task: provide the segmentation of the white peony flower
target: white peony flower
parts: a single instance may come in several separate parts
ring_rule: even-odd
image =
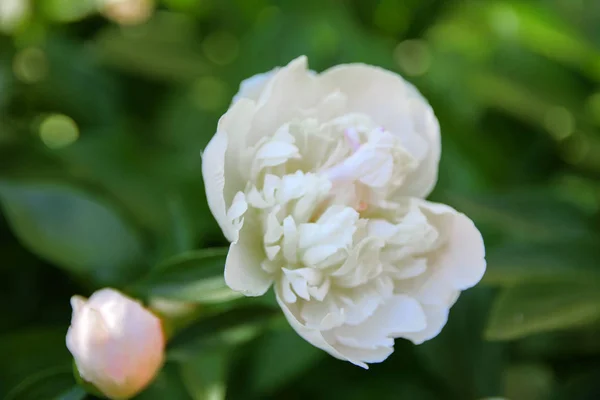
[[[341,65],[318,74],[308,70],[306,58],[301,56],[287,66],[245,81],[230,108],[219,122],[218,130],[203,154],[203,173],[209,205],[223,232],[231,244],[225,267],[225,280],[230,287],[249,296],[263,295],[273,283],[278,302],[291,326],[306,340],[336,357],[366,368],[368,363],[381,362],[393,353],[394,338],[405,338],[419,344],[437,335],[446,322],[449,310],[462,291],[476,284],[486,270],[482,237],[470,219],[447,206],[423,200],[435,185],[440,154],[439,126],[431,108],[414,87],[392,72],[362,64]]]
[[[79,373],[84,380],[91,383],[110,399],[128,399],[146,387],[153,379],[162,365],[165,339],[163,334],[161,321],[139,303],[112,289],[104,289],[94,293],[88,300],[78,296],[73,296],[71,303],[73,310],[72,320],[66,338],[67,347],[74,357]]]

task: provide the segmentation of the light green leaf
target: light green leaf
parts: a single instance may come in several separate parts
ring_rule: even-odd
[[[486,256],[488,263],[487,271],[481,282],[493,285],[509,285],[528,282],[587,282],[591,280],[600,282],[600,252],[597,245],[579,242],[569,242],[530,244],[509,244],[489,249]]]
[[[43,258],[73,273],[92,276],[99,284],[113,284],[122,282],[136,272],[131,268],[141,264],[143,252],[142,242],[136,231],[124,221],[118,213],[108,204],[79,189],[68,185],[48,182],[13,182],[1,181],[0,186],[0,200],[5,214],[15,234],[28,249]]]
[[[245,342],[255,337],[260,332],[261,328],[278,313],[271,308],[257,306],[255,307],[242,307],[205,317],[191,324],[173,336],[169,343],[167,355],[169,359],[180,361],[188,360],[198,353],[207,349],[226,348]]]
[[[303,339],[294,331],[288,327],[286,330],[269,332],[259,339],[255,345],[251,364],[248,368],[251,378],[253,389],[257,394],[265,394],[270,393],[288,383],[316,364],[326,353],[311,345]]]
[[[184,253],[170,259],[156,267],[138,286],[137,291],[151,297],[153,296],[176,300],[208,304],[220,303],[243,297],[240,293],[233,291],[224,282],[224,269],[227,252],[227,248],[211,248]]]
[[[49,19],[60,22],[70,22],[77,21],[84,18],[97,11],[97,3],[93,0],[47,0],[40,3],[43,12]]]
[[[196,354],[194,358],[180,364],[180,372],[182,380],[188,391],[194,400],[224,400],[226,392],[226,383],[229,361],[229,355],[227,351],[222,349],[213,350],[207,349],[207,350]]]
[[[486,332],[486,337],[491,340],[510,340],[537,333],[554,330],[578,327],[597,321],[600,317],[600,292],[597,285],[590,283],[584,283],[555,282],[549,283],[521,284],[504,290],[497,298],[491,313]]]

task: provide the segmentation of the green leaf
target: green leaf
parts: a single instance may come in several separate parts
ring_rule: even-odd
[[[44,182],[15,182],[1,181],[0,186],[0,198],[6,217],[16,235],[27,248],[41,257],[73,273],[92,276],[97,283],[105,285],[122,282],[136,272],[131,269],[141,263],[143,254],[142,242],[136,231],[124,221],[114,208],[80,189],[63,184]]]
[[[71,371],[71,357],[66,347],[65,342],[66,328],[52,329],[47,328],[18,331],[0,336],[0,354],[2,355],[0,365],[0,398],[6,398],[32,400],[46,400],[61,393],[75,384]],[[35,395],[43,397],[27,397]]]
[[[162,369],[159,374],[147,389],[134,398],[136,400],[192,400],[192,399],[187,392],[179,374],[178,365],[171,363],[167,363]]]
[[[553,383],[554,379],[552,371],[549,367],[542,364],[519,364],[508,367],[505,372],[505,394],[507,399],[516,399],[539,400],[549,399],[551,394],[554,392]]]
[[[62,393],[53,400],[82,400],[86,398],[87,394],[85,390],[81,387],[77,385],[75,386],[74,386],[68,390]]]
[[[589,243],[567,241],[569,242],[550,243],[518,244],[513,243],[489,249],[486,256],[488,266],[482,282],[493,285],[509,285],[528,282],[577,282],[600,281],[600,250],[597,245]]]
[[[257,335],[260,330],[277,312],[269,307],[242,307],[214,315],[207,316],[191,324],[176,334],[169,343],[168,350],[168,358],[179,361],[188,360],[195,354],[208,348],[227,347],[248,341]]]
[[[195,400],[224,400],[226,392],[226,383],[229,361],[230,356],[227,351],[220,349],[215,350],[207,349],[207,351],[197,353],[194,358],[180,364],[180,373],[183,382],[191,396]]]
[[[10,391],[3,400],[44,400],[56,397],[61,398],[65,392],[71,389],[75,383],[69,369],[59,367],[53,368],[39,372],[28,377]]]
[[[94,0],[47,0],[41,3],[40,4],[43,12],[49,19],[60,22],[73,22],[84,18],[97,11],[97,5]]]
[[[593,231],[589,227],[588,217],[578,209],[567,203],[552,197],[552,194],[541,191],[531,191],[516,191],[506,194],[496,194],[488,196],[464,197],[457,194],[446,193],[446,199],[448,203],[467,215],[479,225],[489,226],[491,229],[498,230],[512,238],[516,237],[529,241],[541,241],[559,237],[563,239],[572,238],[588,238]]]
[[[584,283],[555,282],[551,283],[544,283],[522,284],[505,289],[499,296],[494,305],[486,331],[486,337],[491,340],[508,340],[546,331],[579,327],[597,321],[600,317],[600,292],[597,285],[590,283]]]
[[[134,289],[150,297],[155,296],[170,299],[206,304],[220,303],[243,297],[240,293],[233,291],[225,284],[224,275],[224,268],[228,248],[212,248],[183,253],[168,260],[158,266]]]
[[[287,330],[269,332],[260,338],[253,346],[254,350],[251,364],[248,368],[254,392],[260,395],[270,393],[292,381],[317,363],[326,353],[311,345],[303,339],[294,331],[289,326]]]
[[[451,308],[447,323],[438,336],[418,346],[414,346],[414,350],[419,357],[419,361],[427,370],[436,375],[435,386],[443,393],[448,394],[443,398],[472,399],[479,399],[499,394],[502,389],[502,375],[504,367],[503,351],[505,347],[503,343],[491,343],[483,339],[483,333],[494,295],[493,291],[488,288],[475,288],[462,293],[456,304]]]

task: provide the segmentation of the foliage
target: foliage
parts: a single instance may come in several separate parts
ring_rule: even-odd
[[[160,376],[138,399],[298,399],[302,398],[467,399],[502,396],[515,400],[582,400],[600,397],[600,221],[600,3],[594,0],[466,0],[183,0],[139,1],[150,6],[147,21],[142,12],[136,25],[88,0],[24,1],[22,11],[0,6],[0,111],[0,362],[0,398],[25,400],[82,399],[87,395],[76,385],[64,339],[70,318],[69,297],[110,285],[143,299],[165,317],[169,334],[168,361]],[[271,297],[246,300],[224,286],[222,271],[226,243],[207,208],[200,170],[200,155],[242,79],[283,64],[304,53],[317,71],[342,62],[364,62],[395,70],[414,83],[431,102],[442,126],[443,146],[439,183],[431,198],[451,205],[471,216],[485,237],[489,270],[480,286],[465,293],[451,311],[449,323],[438,337],[418,347],[399,340],[392,358],[365,371],[327,356],[304,342],[286,324]]]

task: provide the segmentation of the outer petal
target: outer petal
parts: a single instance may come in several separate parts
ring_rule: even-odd
[[[240,98],[246,98],[255,101],[257,100],[269,81],[275,74],[280,68],[276,68],[268,72],[257,74],[251,77],[244,80],[241,84],[238,92],[233,99],[233,103],[237,102]]]
[[[431,256],[430,261],[433,270],[443,271],[443,275],[452,285],[454,289],[463,290],[470,288],[480,281],[486,271],[485,250],[482,236],[471,220],[465,215],[446,205],[422,201],[420,205],[424,212],[428,213],[434,225],[446,240],[445,244]]]
[[[400,194],[407,194],[423,198],[427,197],[436,184],[438,173],[438,169],[441,153],[441,144],[439,123],[430,105],[412,84],[406,83],[409,90],[409,105],[414,127],[419,136],[425,139],[428,145],[427,154],[422,160],[417,170],[408,176],[405,182]]]
[[[326,71],[319,77],[323,87],[340,89],[348,98],[348,112],[358,112],[367,114],[386,129],[400,136],[405,146],[419,162],[419,167],[409,176],[399,195],[405,196],[424,197],[431,191],[437,180],[437,167],[440,156],[440,136],[438,123],[430,106],[414,87],[397,74],[378,67],[361,64],[348,64],[337,66]]]
[[[403,336],[408,333],[417,333],[426,329],[426,316],[419,302],[407,295],[397,295],[385,301],[387,302],[380,306],[371,317],[359,325],[355,326],[344,326],[334,329],[332,333],[337,342],[336,348],[352,362],[358,365],[362,362],[375,363],[382,362],[393,352],[394,338]]]
[[[303,325],[296,316],[290,307],[295,307],[295,305],[286,303],[283,299],[283,295],[281,292],[281,288],[279,284],[275,284],[275,292],[277,301],[290,325],[301,337],[316,347],[325,351],[338,359],[350,361],[326,340],[321,331],[314,329],[310,329]],[[358,363],[352,362],[362,367],[367,368],[367,365],[363,363]]]
[[[243,99],[233,105],[220,120],[217,132],[211,140],[202,155],[202,171],[209,208],[227,239],[233,241],[237,240],[238,229],[227,215],[228,210],[236,193],[245,188],[245,180],[242,172],[244,167],[240,162],[240,156],[245,147],[247,133],[250,127],[255,107],[253,101]]]
[[[409,340],[418,345],[437,336],[445,325],[448,319],[449,309],[446,307],[439,307],[427,305],[422,305],[426,318],[426,328],[417,332],[410,332],[402,334],[401,337]]]
[[[302,56],[292,61],[288,65],[277,70],[265,85],[257,101],[257,112],[248,140],[250,144],[256,143],[265,133],[272,134],[282,125],[301,115],[301,111],[316,106],[335,90],[324,86],[313,71],[308,70],[306,57]]]
[[[426,314],[427,324],[426,328],[422,331],[411,333],[406,333],[400,336],[419,344],[436,336],[441,331],[447,320],[449,310],[457,300],[461,291],[471,287],[481,280],[486,268],[484,244],[480,233],[469,218],[446,205],[428,202],[417,199],[413,199],[439,234],[438,248],[430,254],[426,254],[427,269],[424,273],[411,279],[396,281],[396,292],[405,293],[417,299],[421,304]]]
[[[267,291],[272,282],[272,277],[261,268],[261,264],[265,257],[261,242],[262,236],[254,222],[247,220],[240,232],[239,241],[232,243],[230,246],[226,261],[225,270],[225,280],[227,285],[232,289],[242,293],[247,296],[261,296]]]

